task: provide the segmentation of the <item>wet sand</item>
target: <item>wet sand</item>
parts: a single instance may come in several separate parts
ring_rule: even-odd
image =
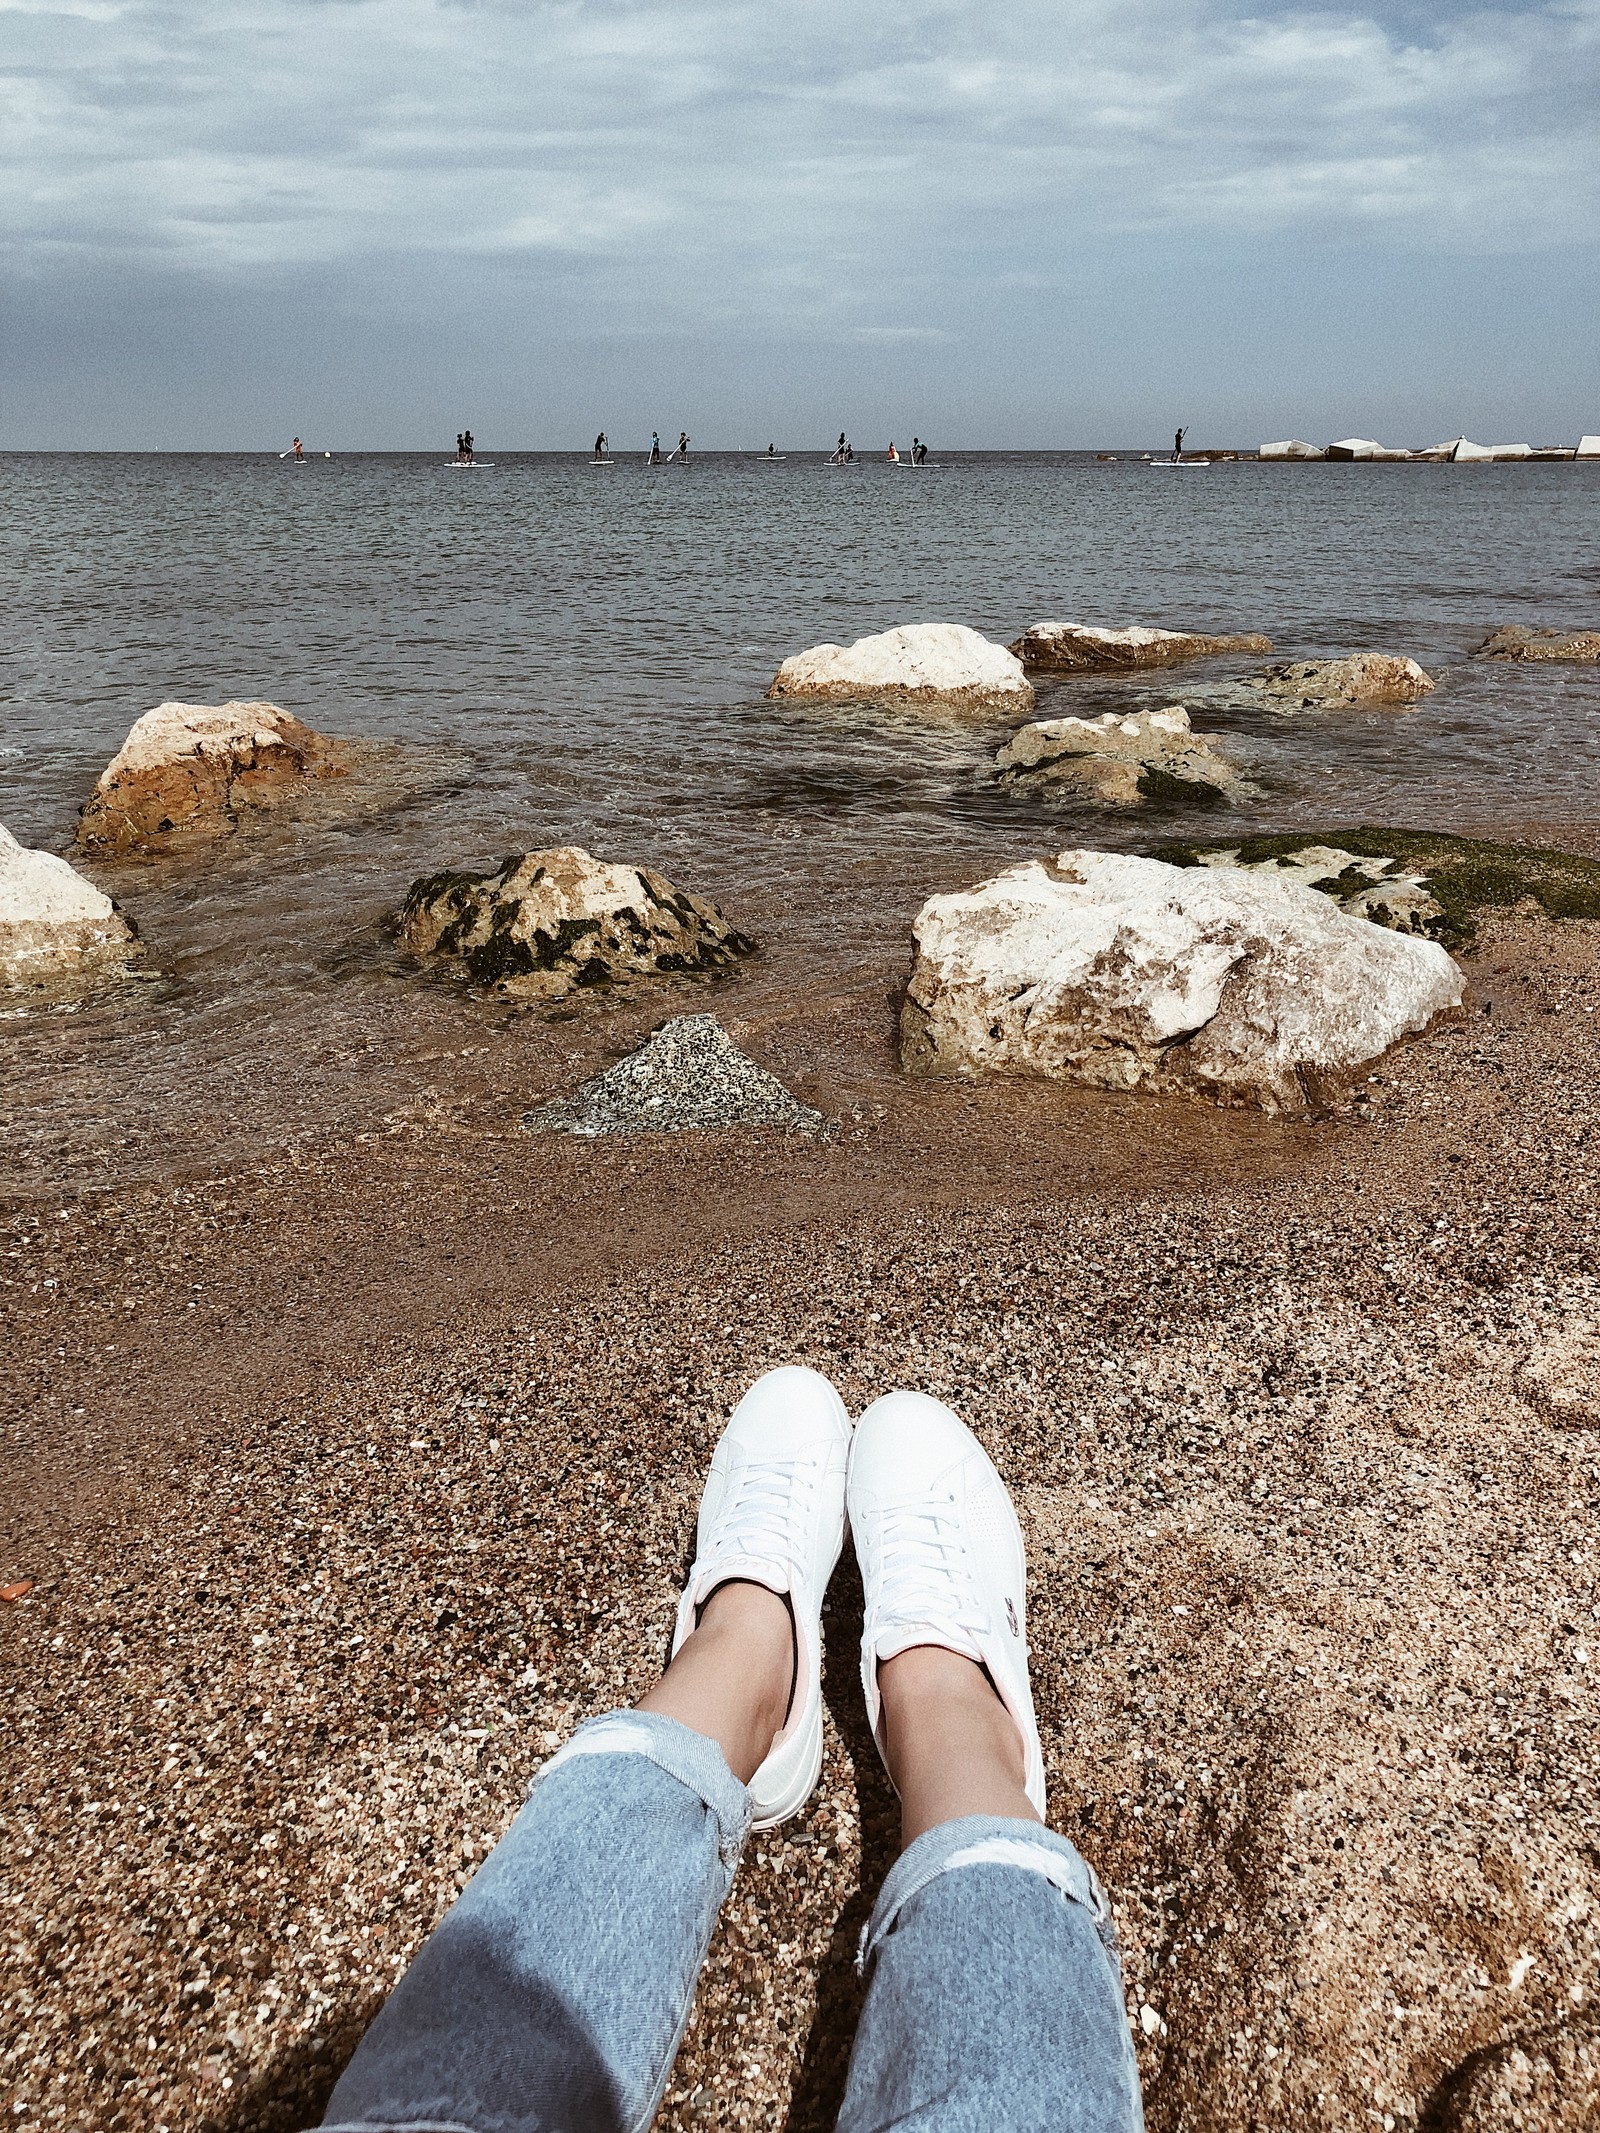
[[[687,987],[596,1017],[491,1028],[439,1009],[437,1046],[378,1127],[245,1166],[8,1208],[3,1219],[8,1508],[0,1582],[34,1581],[0,1616],[11,1723],[0,1773],[9,1859],[2,2095],[15,2125],[224,2133],[307,2126],[390,1980],[514,1813],[529,1776],[582,1716],[640,1692],[661,1665],[704,1463],[732,1401],[761,1368],[798,1358],[830,1371],[854,1407],[899,1381],[951,1398],[984,1437],[1017,1495],[1030,1548],[1032,1633],[1053,1818],[1093,1859],[1115,1896],[1152,2128],[1578,2126],[1593,2122],[1599,2061],[1594,1527],[1600,1436],[1553,1422],[1525,1371],[1540,1345],[1600,1316],[1600,927],[1507,917],[1487,926],[1471,975],[1490,1013],[1392,1057],[1356,1107],[1311,1126],[1059,1088],[904,1086],[890,1072],[891,967],[792,1005]],[[753,1846],[723,1919],[660,2124],[825,2127],[838,2104],[854,2009],[853,1940],[893,1850],[893,1808],[857,1705],[858,1590],[842,1572],[831,1600],[824,1785],[798,1824]],[[828,1145],[757,1134],[590,1143],[523,1136],[515,1120],[685,1005],[713,1008],[759,1061],[843,1124]]]

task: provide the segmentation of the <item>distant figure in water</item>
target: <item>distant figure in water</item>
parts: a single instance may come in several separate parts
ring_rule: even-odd
[[[456,459],[458,463],[464,463],[466,454],[464,433],[458,433],[456,443]]]
[[[301,440],[298,436],[293,439],[292,449],[293,457],[298,461],[305,460],[305,455]]]
[[[772,458],[776,456],[775,451],[775,445],[770,441],[766,453],[767,457]]]
[[[922,445],[920,439],[914,436],[911,454],[912,465],[921,465],[925,457],[926,448]]]
[[[649,464],[656,465],[663,463],[658,432],[653,431],[649,459]]]
[[[471,430],[466,430],[458,436],[458,459],[460,463],[469,465],[474,462],[474,442]]]
[[[848,447],[845,433],[841,431],[833,458],[842,464],[847,457]]]
[[[888,446],[886,457],[889,463],[899,463],[900,456],[892,439]]]
[[[601,461],[607,456],[608,448],[608,440],[606,435],[603,431],[598,434],[594,445],[593,456],[596,461]]]
[[[1186,433],[1186,426],[1178,429],[1175,434],[1173,457],[1175,461],[1180,458],[1183,448],[1183,444]]]
[[[688,456],[689,438],[686,432],[680,432],[680,436],[676,450],[676,457],[686,462]]]

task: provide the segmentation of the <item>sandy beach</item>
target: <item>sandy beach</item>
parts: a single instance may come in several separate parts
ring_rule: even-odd
[[[1600,925],[1504,914],[1479,936],[1471,1019],[1390,1056],[1351,1106],[1310,1124],[1057,1086],[897,1084],[888,1070],[897,966],[746,1027],[738,987],[668,986],[617,1010],[437,1049],[404,1116],[265,1164],[5,1210],[9,1504],[0,1583],[32,1587],[0,1610],[11,1718],[0,1768],[9,1861],[3,2098],[16,2125],[219,2133],[309,2127],[382,1993],[514,1814],[528,1780],[581,1717],[641,1692],[661,1667],[705,1460],[734,1399],[762,1368],[801,1359],[831,1373],[853,1408],[898,1382],[950,1399],[982,1435],[1019,1501],[1031,1559],[1030,1621],[1053,1820],[1093,1860],[1114,1896],[1151,2127],[1580,2127],[1597,2109],[1594,1513],[1600,1440],[1546,1394],[1552,1345],[1598,1322]],[[854,1940],[894,1849],[895,1812],[858,1705],[859,1588],[843,1564],[830,1598],[825,1778],[801,1821],[752,1845],[720,1927],[660,2122],[670,2128],[831,2125],[850,2047]],[[625,1049],[686,997],[841,1128],[831,1143],[753,1132],[586,1141],[521,1133],[520,1111]],[[843,1062],[879,1066],[867,1101]]]

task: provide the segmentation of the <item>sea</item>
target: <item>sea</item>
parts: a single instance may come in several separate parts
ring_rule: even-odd
[[[830,468],[821,452],[693,454],[687,465],[492,451],[470,472],[428,453],[319,456],[6,454],[0,506],[0,820],[23,842],[71,855],[77,811],[138,714],[161,700],[267,699],[364,746],[359,773],[199,856],[84,865],[137,920],[152,976],[73,1003],[0,1002],[0,1192],[34,1196],[271,1158],[307,1135],[378,1130],[415,1078],[419,1043],[462,1040],[504,1009],[419,978],[399,962],[387,923],[415,877],[557,843],[652,866],[727,909],[764,949],[723,998],[735,1013],[804,1013],[907,964],[910,920],[927,894],[1070,845],[1135,848],[1163,837],[1384,823],[1484,834],[1548,834],[1600,820],[1600,669],[1483,663],[1473,653],[1501,623],[1592,626],[1600,613],[1600,463],[1463,466],[1228,462],[1168,469],[1136,453],[939,453],[925,469],[867,458]],[[1002,641],[1041,619],[1267,632],[1282,659],[1377,649],[1415,656],[1439,685],[1412,710],[1281,716],[1239,704],[1228,688],[1259,661],[1220,662],[1042,689],[1037,716],[1180,703],[1249,773],[1255,796],[1221,813],[1067,805],[1001,790],[992,767],[1004,724],[765,700],[764,690],[787,653],[915,621],[960,621]]]

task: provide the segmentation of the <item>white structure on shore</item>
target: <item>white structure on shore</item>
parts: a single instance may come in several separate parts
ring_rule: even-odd
[[[1371,439],[1350,436],[1319,448],[1296,438],[1267,443],[1257,448],[1259,460],[1301,460],[1461,463],[1540,460],[1547,461],[1600,458],[1600,436],[1583,436],[1577,446],[1532,447],[1527,442],[1482,446],[1463,436],[1422,449],[1389,448]]]

